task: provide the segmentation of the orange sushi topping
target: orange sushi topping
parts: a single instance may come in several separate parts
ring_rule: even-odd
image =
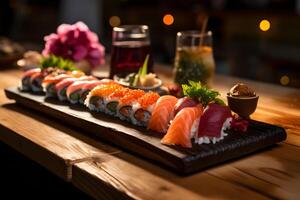
[[[159,94],[158,94],[154,92],[149,92],[147,93],[140,98],[138,99],[138,103],[140,104],[143,109],[145,109],[149,106],[155,103],[158,99],[160,97]]]
[[[116,98],[126,96],[124,95],[130,91],[130,89],[128,88],[119,88],[115,90],[110,96],[112,98]]]
[[[120,99],[120,103],[121,105],[128,104],[134,101],[139,99],[139,98],[145,94],[146,93],[142,90],[136,89],[138,90],[130,90],[125,96]]]
[[[113,84],[114,85],[104,85],[98,86],[91,91],[91,94],[94,96],[99,96],[103,97],[107,96],[111,94],[115,91],[120,88],[122,88],[122,86]]]

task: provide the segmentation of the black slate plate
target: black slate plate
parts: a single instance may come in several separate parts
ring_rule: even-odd
[[[85,134],[91,134],[102,140],[107,141],[124,149],[161,164],[170,168],[181,174],[187,174],[198,171],[217,164],[246,155],[282,141],[286,139],[286,133],[283,128],[261,122],[251,120],[247,133],[232,132],[223,140],[218,143],[214,144],[193,145],[190,149],[177,146],[165,146],[160,143],[161,134],[138,127],[101,113],[91,113],[84,106],[78,105],[73,105],[66,103],[62,103],[55,99],[47,99],[42,95],[38,95],[22,92],[15,88],[9,88],[4,90],[8,98],[16,100],[16,102],[25,106],[39,111],[83,130]]]

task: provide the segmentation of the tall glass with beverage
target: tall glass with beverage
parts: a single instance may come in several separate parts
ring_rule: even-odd
[[[212,34],[210,31],[204,34],[201,34],[200,31],[185,31],[177,33],[176,55],[175,59],[174,78],[175,83],[184,84],[188,82],[188,80],[199,81],[204,85],[211,86],[211,85],[215,70],[215,64],[213,56],[212,43]]]
[[[121,77],[133,72],[138,72],[139,68],[142,66],[145,59],[148,53],[150,55],[148,65],[148,71],[153,71],[153,62],[150,50],[150,43],[149,30],[148,26],[144,25],[122,25],[124,26],[115,27],[113,28],[112,41],[112,50],[110,71],[110,75],[111,79],[115,74]]]

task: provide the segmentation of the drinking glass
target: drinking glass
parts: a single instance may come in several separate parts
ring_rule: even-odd
[[[212,41],[212,34],[210,31],[204,34],[201,34],[200,31],[183,31],[177,33],[176,50],[174,73],[174,81],[179,84],[184,84],[188,83],[188,80],[199,81],[204,85],[211,86],[212,81],[215,71],[215,64],[213,56]]]
[[[152,67],[153,63],[152,57],[150,51],[150,43],[149,30],[148,26],[144,25],[124,25],[113,28],[112,39],[112,51],[110,71],[110,75],[111,79],[115,74],[121,77],[133,72],[137,72],[142,65],[148,53],[149,54],[148,71],[153,71]]]

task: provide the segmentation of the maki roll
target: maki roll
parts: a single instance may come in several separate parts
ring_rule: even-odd
[[[114,81],[110,79],[101,79],[103,80],[98,80],[92,81],[86,84],[84,84],[80,92],[80,98],[79,102],[82,104],[84,104],[84,102],[87,96],[92,89],[99,85],[108,84],[119,84]]]
[[[92,90],[90,92],[87,96],[86,101],[85,99],[85,104],[90,110],[100,112],[104,112],[106,108],[105,107],[105,99],[119,88],[123,88],[122,86],[115,84],[107,84],[105,85],[100,85],[96,87]]]
[[[21,90],[26,91],[31,91],[31,77],[35,74],[39,74],[41,73],[41,69],[39,68],[33,68],[35,69],[28,70],[23,74],[21,82]]]
[[[149,121],[151,117],[152,112],[155,105],[160,96],[159,95],[158,93],[154,92],[148,92],[137,100],[137,102],[133,104],[132,108],[133,114],[132,119],[132,123],[139,126],[147,126]]]
[[[43,88],[46,93],[46,97],[56,97],[57,95],[57,91],[55,85],[61,81],[68,78],[72,78],[72,76],[68,74],[61,74],[56,76],[50,75],[46,76],[42,84]]]
[[[131,121],[133,116],[133,112],[132,105],[138,102],[136,101],[146,93],[142,90],[136,89],[138,90],[130,90],[126,95],[121,98],[120,98],[118,107],[117,116],[122,120]]]
[[[67,96],[67,90],[69,87],[71,85],[76,82],[80,81],[84,81],[95,80],[95,77],[91,76],[83,76],[79,78],[67,78],[59,82],[55,85],[55,88],[57,92],[57,95],[60,101],[64,101],[68,99]]]
[[[45,77],[42,83],[43,88],[46,93],[46,97],[56,97],[57,95],[57,91],[55,85],[61,81],[67,78],[78,78],[85,75],[83,74],[85,73],[78,71],[66,71],[65,73],[61,74],[52,73]]]
[[[43,72],[39,72],[35,73],[31,76],[30,81],[31,90],[36,93],[43,92],[42,82],[44,78]]]
[[[108,79],[104,79],[100,80],[84,81],[78,81],[69,86],[67,92],[67,96],[70,102],[76,104],[74,103],[79,103],[84,104],[84,102],[87,96],[92,89],[99,85],[116,83],[112,80]]]
[[[117,109],[119,104],[119,100],[127,94],[130,90],[129,88],[125,88],[121,87],[117,89],[105,99],[105,107],[106,109],[104,110],[107,114],[115,116],[117,115]]]

